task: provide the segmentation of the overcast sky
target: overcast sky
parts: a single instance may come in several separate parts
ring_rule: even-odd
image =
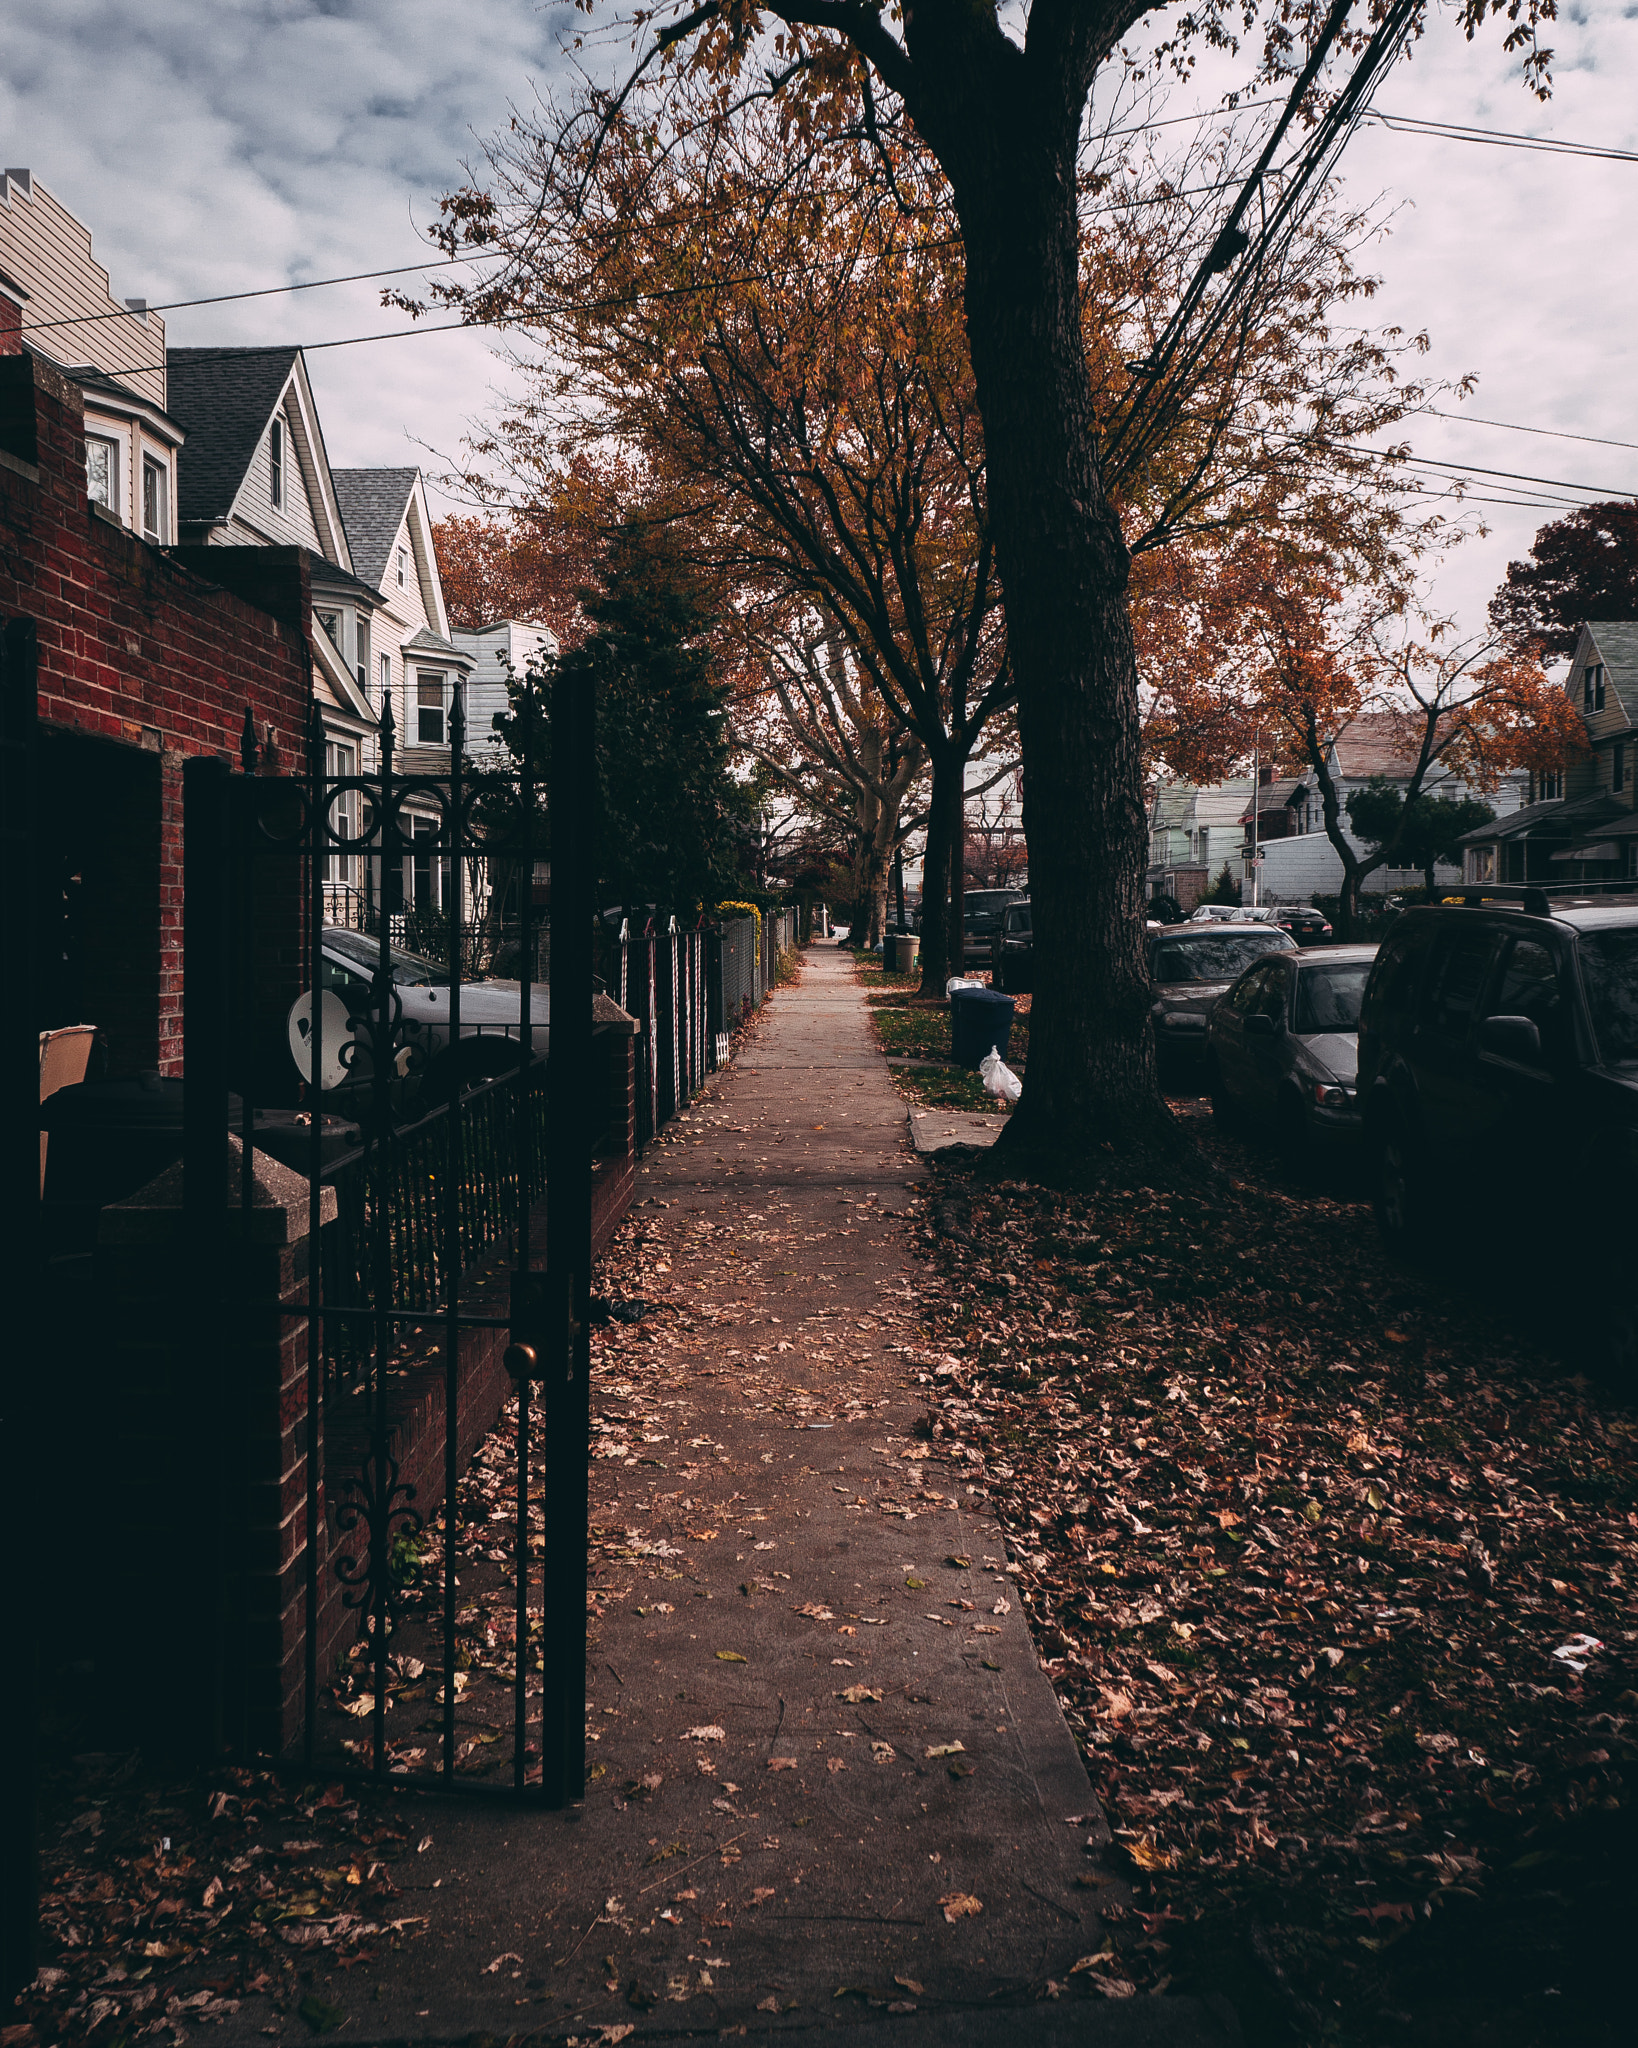
[[[483,137],[563,70],[557,38],[584,17],[521,0],[278,0],[54,0],[50,8],[7,8],[0,81],[4,162],[28,166],[90,225],[115,294],[160,302],[416,261],[422,228]],[[1479,378],[1465,415],[1638,443],[1638,264],[1633,261],[1638,166],[1365,130],[1343,158],[1349,198],[1403,202],[1373,265],[1385,280],[1372,319],[1431,332],[1430,374]],[[1521,87],[1493,27],[1469,46],[1443,17],[1377,94],[1385,111],[1638,151],[1638,3],[1567,5],[1554,29],[1556,93],[1542,108]],[[332,458],[339,465],[434,463],[416,443],[451,452],[501,374],[480,337],[458,333],[315,351],[309,359]],[[321,341],[408,325],[378,305],[378,285],[360,284],[169,315],[174,344]],[[1638,452],[1473,425],[1419,422],[1417,452],[1627,494],[1638,491]],[[1485,506],[1493,533],[1458,550],[1438,572],[1436,601],[1478,631],[1490,591],[1551,511]]]

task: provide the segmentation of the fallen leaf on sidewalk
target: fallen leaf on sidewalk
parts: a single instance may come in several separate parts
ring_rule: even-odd
[[[893,1980],[896,1985],[908,1991],[913,1995],[919,1997],[924,1995],[924,1987],[922,1983],[905,1975],[895,1975]]]
[[[520,1955],[510,1952],[504,1952],[494,1957],[484,1968],[483,1974],[496,1974],[504,1964],[515,1963],[522,1967],[523,1959]]]
[[[946,1744],[930,1746],[925,1749],[924,1754],[927,1759],[946,1757],[964,1752],[964,1744],[957,1740]]]
[[[704,1724],[686,1730],[684,1739],[703,1741],[725,1741],[725,1730],[722,1726],[714,1724]]]
[[[850,1704],[859,1704],[866,1701],[879,1702],[884,1698],[881,1690],[870,1688],[862,1684],[854,1684],[834,1696]]]
[[[941,1897],[938,1902],[943,1910],[946,1921],[953,1924],[963,1918],[976,1916],[983,1911],[983,1902],[973,1895],[956,1892]]]
[[[746,1663],[747,1659],[741,1653],[730,1650],[718,1650],[715,1654],[717,1660],[732,1663]]]
[[[788,1770],[797,1768],[797,1758],[782,1756],[776,1756],[768,1759],[767,1769],[771,1771]]]

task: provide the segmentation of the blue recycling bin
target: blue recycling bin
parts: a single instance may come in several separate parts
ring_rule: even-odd
[[[988,988],[954,990],[950,997],[951,1012],[952,1056],[957,1064],[976,1069],[993,1046],[1004,1062],[1007,1058],[1010,1034],[1015,1008],[1014,998]]]

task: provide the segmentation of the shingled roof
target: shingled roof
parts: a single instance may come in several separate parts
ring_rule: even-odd
[[[179,519],[184,526],[226,519],[297,358],[296,346],[262,348],[174,348],[167,350],[169,410],[187,433],[186,454],[178,473]]]
[[[1605,622],[1587,621],[1584,630],[1591,637],[1599,657],[1604,662],[1608,681],[1612,685],[1630,721],[1638,725],[1638,622],[1628,621]]]
[[[384,587],[390,555],[419,471],[413,468],[332,469],[331,475],[356,573],[378,588]]]

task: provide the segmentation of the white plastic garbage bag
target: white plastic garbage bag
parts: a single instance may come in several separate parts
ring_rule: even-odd
[[[979,1072],[985,1090],[1000,1100],[1015,1104],[1022,1096],[1022,1081],[1001,1059],[997,1048],[993,1046],[980,1063]]]

